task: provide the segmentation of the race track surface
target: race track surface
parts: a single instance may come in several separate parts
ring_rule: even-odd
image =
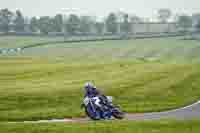
[[[161,112],[150,113],[136,114],[126,114],[126,119],[129,120],[148,120],[165,119],[174,119],[181,120],[196,119],[200,118],[200,101],[197,102],[193,104],[182,108],[169,111]]]

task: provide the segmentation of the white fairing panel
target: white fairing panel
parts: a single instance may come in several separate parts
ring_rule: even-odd
[[[89,102],[89,98],[87,97],[85,97],[83,101],[84,105],[87,106]]]
[[[113,99],[113,97],[111,96],[106,96],[109,103],[112,103]]]
[[[99,97],[93,97],[95,98],[91,98],[95,101],[95,104],[99,107],[101,107],[100,101]]]

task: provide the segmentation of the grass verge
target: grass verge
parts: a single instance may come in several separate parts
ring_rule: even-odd
[[[154,121],[138,122],[118,121],[107,122],[103,122],[79,123],[70,124],[68,123],[53,123],[45,124],[47,123],[33,124],[12,124],[0,123],[2,133],[62,133],[66,132],[73,133],[103,133],[199,133],[200,128],[199,123],[200,125],[200,120],[192,121],[166,121],[161,120],[163,121]]]

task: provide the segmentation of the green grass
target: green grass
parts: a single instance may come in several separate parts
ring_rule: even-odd
[[[62,40],[64,39],[60,37],[49,38],[51,37],[30,37],[26,36],[28,37],[20,36],[1,36],[0,39],[0,48],[14,48],[21,47],[37,43],[47,42],[51,41],[49,42],[53,41]]]
[[[200,58],[199,45],[198,41],[184,41],[177,38],[169,39],[152,39],[134,40],[112,41],[63,44],[47,45],[28,49],[23,52],[16,55],[12,55],[8,56],[4,55],[0,57],[0,121],[9,121],[32,120],[83,116],[84,112],[79,108],[83,97],[83,86],[86,81],[94,81],[97,87],[101,89],[106,95],[114,96],[114,101],[121,106],[125,112],[147,112],[168,110],[184,106],[192,103],[200,99],[200,73],[199,69],[200,65],[198,62]],[[5,38],[10,45],[15,45],[15,42]],[[23,38],[13,38],[15,39],[24,42]],[[150,58],[158,58],[158,60],[146,60]],[[0,40],[0,45],[4,44]],[[30,38],[35,42],[34,38]]]
[[[117,121],[113,121],[111,122],[99,122],[93,123],[95,122],[87,123],[83,123],[65,124],[67,123],[47,124],[43,123],[39,124],[22,124],[24,123],[16,124],[8,124],[2,123],[0,124],[1,128],[1,132],[6,133],[62,133],[66,132],[71,133],[101,133],[199,133],[200,128],[199,123],[200,125],[200,121],[157,121],[151,122],[153,121],[143,122],[137,122]]]
[[[112,60],[127,60],[140,59],[150,61],[155,60],[170,61],[189,62],[199,60],[200,54],[200,45],[198,41],[192,40],[186,41],[179,38],[163,38],[159,39],[151,39],[131,40],[111,41],[91,42],[73,43],[55,44],[51,44],[43,46],[28,49],[23,52],[19,54],[19,56],[44,57],[63,60],[67,60],[67,63],[74,61],[84,61],[88,60],[88,62],[94,61],[99,63],[99,60],[107,61],[108,62]]]
[[[196,101],[200,98],[199,79],[200,73],[199,69],[200,65],[198,64],[174,64],[154,62],[155,63],[149,63],[130,61],[123,61],[104,63],[79,64],[53,63],[40,59],[19,58],[13,59],[6,58],[8,59],[1,59],[0,62],[1,69],[0,70],[0,80],[1,84],[0,93],[0,121],[30,120],[37,119],[43,119],[69,117],[76,117],[81,116],[85,113],[80,108],[80,104],[83,97],[83,89],[82,89],[84,82],[91,80],[95,82],[96,84],[105,94],[114,96],[115,102],[121,105],[124,111],[129,112],[146,112],[166,110],[186,105]]]
[[[106,62],[117,60],[131,60],[136,59],[150,61],[162,61],[189,62],[193,62],[200,61],[199,56],[200,58],[200,45],[198,41],[194,40],[181,40],[181,38],[159,38],[157,39],[140,39],[132,40],[110,41],[88,42],[76,43],[72,43],[52,44],[26,49],[26,50],[17,54],[10,54],[8,55],[31,57],[39,57],[50,58],[54,60],[65,61],[68,63],[74,62],[79,62],[83,60],[83,62],[99,62],[99,60]],[[0,47],[10,47],[25,46],[41,42],[60,40],[63,38],[50,38],[28,37],[0,37]]]

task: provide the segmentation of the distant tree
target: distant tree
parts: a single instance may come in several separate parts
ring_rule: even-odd
[[[30,21],[30,29],[32,32],[36,32],[39,28],[38,27],[38,21],[36,17],[32,17]]]
[[[200,13],[194,13],[196,14],[192,14],[192,19],[194,22],[198,22],[200,19]]]
[[[130,17],[130,22],[133,23],[138,23],[142,22],[141,18],[137,16],[133,15],[131,16]]]
[[[166,23],[170,17],[171,17],[172,13],[170,9],[161,9],[159,10],[158,11],[158,18],[162,23]]]
[[[121,25],[121,29],[120,27],[121,31],[121,32],[126,33],[126,34],[130,32],[131,31],[131,27],[129,26],[131,26],[129,22],[129,15],[128,14],[124,14],[123,19]]]
[[[144,21],[139,17],[135,15],[130,15],[130,22],[132,26],[131,31],[133,33],[137,32],[135,30],[135,26],[137,26],[137,23],[140,23]]]
[[[68,33],[72,35],[73,35],[77,34],[80,30],[80,20],[78,16],[74,14],[71,14],[68,19],[67,21],[66,28]]]
[[[121,11],[119,11],[116,13],[115,14],[117,18],[117,22],[119,23],[123,23],[124,19],[124,15],[127,14]]]
[[[195,27],[199,33],[200,31],[200,20],[196,23]]]
[[[178,22],[179,16],[182,16],[180,14],[176,13],[173,17],[173,21],[176,22]]]
[[[189,30],[192,26],[192,20],[190,16],[184,15],[182,15],[178,17],[178,25],[181,29],[182,27],[182,32],[186,33],[186,32],[190,31]]]
[[[200,31],[199,27],[200,23],[200,13],[196,13],[192,15],[192,20],[194,27],[197,31]]]
[[[48,33],[53,31],[53,23],[52,19],[48,16],[42,16],[44,17],[40,17],[40,19],[38,21],[38,27],[41,33],[45,34],[49,34]]]
[[[115,14],[117,18],[118,27],[119,29],[118,28],[119,31],[117,32],[122,33],[123,32],[123,28],[124,24],[123,25],[124,21],[124,17],[126,14],[126,13],[122,11],[119,11],[116,13]]]
[[[85,33],[89,33],[91,30],[91,25],[95,23],[96,22],[93,22],[92,18],[89,16],[81,16],[80,19],[80,32]]]
[[[63,19],[62,14],[57,14],[53,19],[53,30],[56,32],[62,32],[63,26]]]
[[[110,13],[107,18],[106,21],[106,27],[107,31],[113,34],[116,34],[118,29],[117,18],[115,14],[114,13]]]
[[[98,34],[103,34],[104,30],[104,23],[98,22],[96,22],[95,25],[96,30]]]
[[[12,19],[13,15],[13,13],[7,9],[1,9],[0,12],[0,30],[3,32],[8,33],[10,29],[10,23]]]
[[[25,21],[23,16],[20,10],[18,10],[17,9],[15,18],[13,22],[14,26],[14,30],[17,32],[23,32],[25,27]]]

